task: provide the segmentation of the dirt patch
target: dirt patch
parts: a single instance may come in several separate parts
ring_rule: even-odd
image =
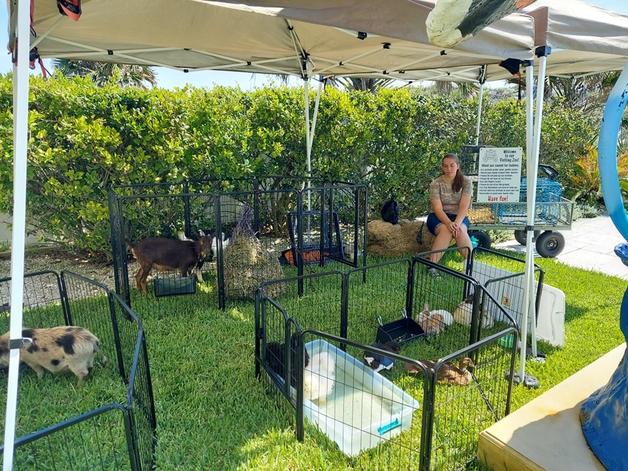
[[[82,255],[72,254],[53,248],[40,249],[27,251],[25,259],[25,273],[31,273],[41,271],[52,270],[58,273],[63,270],[71,271],[99,282],[114,290],[114,285],[113,267],[111,263],[105,263],[92,260]],[[10,257],[10,253],[5,252],[0,255],[0,278],[10,277],[11,262]]]

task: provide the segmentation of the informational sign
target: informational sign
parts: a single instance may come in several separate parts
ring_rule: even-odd
[[[520,196],[521,172],[522,148],[481,148],[479,155],[479,166],[477,190],[477,202],[495,202],[500,203],[515,202],[519,202]]]

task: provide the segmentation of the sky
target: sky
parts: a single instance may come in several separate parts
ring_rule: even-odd
[[[253,74],[233,72],[206,71],[186,73],[166,68],[156,67],[157,80],[158,86],[166,88],[182,87],[187,84],[202,87],[211,87],[219,85],[230,86],[238,86],[244,90],[248,90],[263,86],[269,83],[278,81],[276,77],[259,74]],[[628,15],[628,0],[585,0],[587,3]],[[7,2],[0,1],[0,50],[4,51],[8,40],[7,27]],[[10,55],[2,53],[0,57],[0,73],[5,73],[11,70]],[[290,84],[299,83],[298,79],[291,78]],[[49,60],[45,60],[46,65],[49,69]],[[40,73],[38,68],[35,73]]]

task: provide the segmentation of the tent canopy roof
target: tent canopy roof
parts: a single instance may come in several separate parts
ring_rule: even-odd
[[[535,46],[551,46],[552,52],[548,61],[548,75],[564,75],[587,74],[621,69],[628,60],[628,16],[623,15],[589,5],[580,0],[538,0],[525,10],[535,19]]]
[[[36,0],[33,25],[39,36],[33,40],[42,56],[160,66],[186,70],[220,70],[275,74],[377,77],[417,80],[479,81],[481,65],[488,65],[486,76],[490,81],[512,77],[510,73],[497,64],[505,58],[531,59],[534,46],[549,46],[553,49],[548,64],[548,73],[555,76],[585,74],[621,69],[628,58],[628,17],[588,5],[580,0],[538,0],[526,9],[524,14],[513,14],[495,23],[456,48],[444,51],[428,43],[425,21],[434,4],[434,0],[387,0],[385,9],[379,0],[248,0],[225,0],[221,2],[205,0],[114,0],[107,2],[83,0],[83,16],[76,22],[59,15],[55,3],[48,0]]]
[[[320,0],[305,8],[292,8],[224,2],[196,0],[139,0],[83,1],[83,13],[78,23],[59,15],[54,1],[36,0],[33,25],[38,35],[34,42],[43,57],[78,59],[161,66],[193,70],[225,70],[249,72],[304,75],[310,74],[354,76],[377,76],[406,79],[420,78],[437,79],[455,68],[463,74],[476,74],[480,64],[496,64],[507,57],[530,58],[533,45],[533,20],[525,15],[513,15],[496,23],[457,48],[444,51],[429,44],[425,30],[425,20],[431,8],[429,1],[387,0],[386,9],[378,0]],[[367,33],[366,38],[358,39],[358,31]]]

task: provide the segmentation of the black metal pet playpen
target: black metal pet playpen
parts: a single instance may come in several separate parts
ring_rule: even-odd
[[[26,368],[20,379],[14,464],[15,469],[60,470],[80,469],[101,470],[150,470],[154,468],[154,453],[156,442],[156,422],[151,378],[144,332],[141,321],[120,297],[102,285],[75,273],[46,271],[26,275],[24,287],[24,326],[29,329],[63,326],[79,326],[87,329],[99,338],[101,350],[85,384],[77,388],[73,385],[75,378],[70,375],[58,376],[46,374],[39,380]],[[0,282],[0,304],[3,308],[0,323],[3,332],[8,330],[10,278],[2,278]]]
[[[456,270],[430,262],[425,255],[342,272],[330,272],[269,282],[261,286],[256,296],[256,375],[273,390],[277,388],[294,412],[297,439],[304,440],[304,433],[313,434],[323,445],[329,438],[337,447],[325,447],[336,461],[360,469],[463,469],[475,458],[478,432],[509,413],[516,352],[518,341],[517,313],[504,308],[493,295],[507,285],[498,269],[477,261],[494,253],[478,251],[470,256],[467,264]],[[473,263],[488,279],[481,283],[468,274]],[[299,282],[306,284],[305,295],[299,296]],[[491,275],[495,274],[492,291],[486,287]]]
[[[116,290],[130,305],[132,296],[129,277],[130,266],[128,244],[156,237],[171,239],[199,239],[199,234],[209,234],[212,250],[209,256],[199,257],[194,270],[154,270],[153,289],[156,295],[187,294],[196,293],[197,280],[206,283],[203,291],[223,309],[229,300],[254,299],[256,286],[265,281],[291,275],[299,276],[334,261],[350,267],[364,266],[366,262],[367,189],[365,185],[349,183],[275,177],[237,180],[214,180],[136,185],[112,188],[109,197],[111,234]]]

